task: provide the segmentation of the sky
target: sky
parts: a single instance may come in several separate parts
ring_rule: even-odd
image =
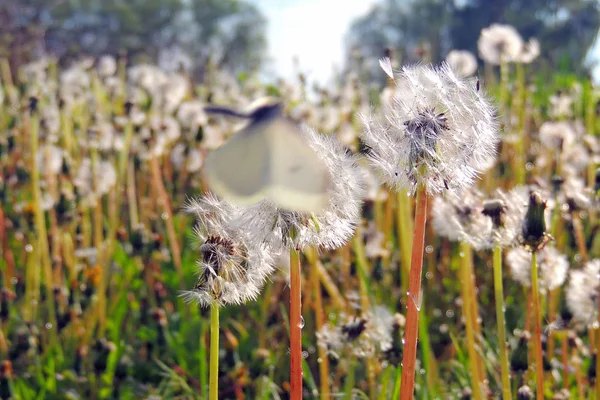
[[[269,69],[277,75],[288,78],[293,76],[296,71],[293,60],[296,56],[300,62],[300,70],[308,75],[309,79],[324,83],[329,80],[335,67],[342,68],[345,49],[344,37],[350,25],[354,19],[367,13],[378,0],[250,0],[256,4],[268,20],[267,31],[267,38],[271,63]]]
[[[300,61],[300,70],[308,75],[309,80],[325,84],[333,75],[334,67],[342,68],[345,50],[345,36],[351,23],[354,19],[367,13],[378,0],[249,0],[258,6],[267,19],[267,39],[269,48],[270,62],[267,69],[268,73],[278,77],[291,78],[295,76],[294,57]],[[590,57],[600,61],[600,40],[597,39],[595,47],[590,53]],[[594,71],[595,79],[600,83],[600,65]]]

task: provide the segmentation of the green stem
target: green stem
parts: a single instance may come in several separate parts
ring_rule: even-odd
[[[206,341],[205,342],[207,329],[206,328],[206,323],[202,320],[201,325],[199,339],[199,371],[200,379],[199,377],[200,387],[200,392],[201,398],[206,398],[207,394],[207,386],[208,376],[207,372]]]
[[[537,256],[537,252],[533,250],[532,255],[531,267],[532,287],[533,313],[535,334],[534,335],[535,361],[536,383],[536,400],[544,400],[544,376],[541,337],[541,320],[539,300],[539,286],[538,277]]]
[[[475,338],[472,313],[473,309],[471,305],[471,297],[469,291],[469,286],[471,281],[469,263],[470,257],[466,254],[472,250],[468,245],[461,243],[460,274],[461,292],[463,303],[463,311],[464,315],[467,341],[467,347],[469,358],[469,366],[472,379],[473,395],[474,399],[478,400],[482,398],[482,382],[479,372],[477,360],[478,356],[475,346]]]
[[[497,330],[499,345],[501,369],[502,393],[503,393],[502,398],[506,400],[512,399],[509,371],[509,366],[506,336],[506,330],[504,312],[503,278],[502,275],[502,251],[500,247],[496,246],[493,251],[493,263],[494,285],[497,326]]]
[[[209,400],[218,400],[218,376],[219,354],[219,306],[216,304],[211,304],[211,325],[210,330],[211,334],[210,349],[210,360],[209,383]]]

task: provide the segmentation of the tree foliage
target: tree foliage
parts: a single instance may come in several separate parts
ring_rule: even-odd
[[[264,30],[264,18],[254,6],[242,0],[21,0],[2,0],[0,4],[0,23],[1,51],[15,63],[39,53],[51,53],[63,60],[84,55],[95,56],[125,52],[130,59],[146,59],[157,62],[164,51],[186,57],[193,72],[201,73],[209,57],[221,67],[236,70],[243,68],[255,68],[260,65],[265,45]]]
[[[600,24],[600,12],[598,0],[502,0],[498,1],[480,0],[382,0],[366,15],[354,21],[349,32],[348,41],[349,48],[356,49],[368,59],[376,59],[381,57],[384,49],[388,47],[398,50],[405,60],[413,58],[416,50],[426,43],[428,47],[432,61],[437,62],[444,58],[450,49],[467,49],[477,54],[477,42],[481,29],[495,23],[506,23],[514,26],[526,40],[533,36],[540,40],[544,59],[552,65],[561,65],[579,73],[584,70],[587,52],[597,36]]]

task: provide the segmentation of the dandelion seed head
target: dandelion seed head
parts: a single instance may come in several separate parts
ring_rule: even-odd
[[[528,42],[524,44],[523,49],[517,60],[517,61],[525,64],[529,64],[539,57],[541,51],[541,47],[539,41],[535,38],[530,38]]]
[[[537,256],[540,292],[544,292],[555,289],[563,284],[566,278],[569,267],[569,263],[567,257],[552,246],[547,246],[537,252]],[[517,282],[526,287],[531,287],[531,267],[532,253],[524,248],[520,247],[516,247],[508,251],[506,258],[506,262],[510,268],[512,276]]]
[[[567,148],[573,145],[577,137],[576,131],[571,123],[564,121],[556,122],[546,121],[539,127],[539,139],[543,146],[550,150],[562,150],[563,148]]]
[[[199,223],[195,230],[195,236],[200,244],[199,248],[201,256],[198,262],[198,278],[196,284],[192,290],[186,291],[181,295],[189,301],[194,301],[205,307],[215,304],[222,306],[244,303],[256,299],[265,282],[274,270],[272,254],[267,247],[255,241],[250,240],[249,236],[232,223],[240,214],[240,209],[220,200],[210,193],[199,199],[188,201],[185,208],[187,212],[195,214]]]
[[[499,65],[503,62],[517,62],[522,54],[524,44],[522,38],[513,26],[501,24],[493,24],[486,28],[482,29],[478,42],[478,48],[480,57],[486,62],[493,65]]]
[[[99,58],[97,65],[98,74],[102,77],[106,77],[111,76],[115,74],[117,70],[117,62],[115,58],[109,55],[106,55]]]
[[[495,157],[498,138],[495,109],[484,94],[477,90],[475,82],[459,78],[446,63],[438,68],[422,66],[404,67],[395,79],[395,90],[391,105],[383,109],[384,116],[380,118],[363,113],[362,120],[365,127],[362,137],[369,150],[366,155],[381,175],[384,182],[395,189],[406,188],[410,193],[414,192],[418,184],[424,184],[429,194],[434,194],[449,190],[463,190],[472,184],[480,171]]]
[[[433,221],[432,221],[434,229],[439,235],[453,241],[460,241],[465,240],[464,232],[469,231],[468,227],[472,224],[478,209],[481,205],[483,198],[482,194],[475,189],[470,189],[458,195],[450,194],[443,196],[436,196],[433,200],[433,204],[431,209]]]
[[[88,158],[84,158],[81,162],[75,176],[73,183],[77,188],[79,193],[87,204],[92,205],[96,204],[96,201],[108,192],[116,183],[116,171],[110,162],[103,160],[98,160],[94,163]]]
[[[527,187],[517,187],[508,192],[499,189],[488,199],[481,201],[477,207],[471,224],[467,226],[463,233],[464,239],[478,250],[487,249],[492,249],[498,247],[504,248],[513,246],[518,243],[518,238],[521,232],[523,220],[527,210],[527,202],[529,190]]]
[[[595,259],[586,263],[582,269],[578,270],[572,270],[570,274],[570,280],[566,290],[566,301],[569,311],[573,314],[573,318],[575,322],[589,327],[597,321],[598,303],[598,291],[600,284],[600,259]]]
[[[326,350],[327,354],[337,359],[354,357],[361,358],[377,355],[381,355],[392,348],[393,341],[392,334],[397,318],[385,306],[375,306],[360,317],[352,317],[341,314],[336,324],[327,323],[316,333],[318,345]]]
[[[475,56],[471,52],[464,50],[451,50],[446,57],[446,61],[455,73],[460,77],[464,77],[464,78],[472,76],[477,70],[478,65]]]

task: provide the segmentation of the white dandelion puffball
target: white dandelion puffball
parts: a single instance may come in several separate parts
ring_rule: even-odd
[[[600,259],[595,259],[585,264],[583,270],[575,270],[571,272],[569,285],[566,290],[566,300],[567,306],[573,315],[574,320],[587,326],[591,326],[597,321],[598,305],[598,290],[600,283]]]
[[[551,246],[547,246],[538,251],[537,261],[538,263],[539,283],[540,291],[552,290],[562,285],[566,278],[569,267],[567,256],[561,253],[555,248]],[[506,256],[506,261],[511,270],[513,278],[525,287],[531,287],[531,267],[532,253],[522,247],[515,247],[508,252]]]
[[[485,62],[494,65],[499,65],[503,62],[513,62],[518,61],[523,53],[523,40],[515,28],[509,25],[497,24],[494,24],[482,30],[478,42],[478,48],[480,56]]]
[[[183,291],[182,296],[191,302],[195,302],[205,307],[215,304],[222,306],[243,304],[256,299],[267,279],[274,272],[274,262],[271,251],[262,244],[250,239],[247,228],[241,229],[234,222],[240,215],[240,209],[216,198],[213,194],[208,194],[199,199],[189,201],[186,206],[186,211],[193,214],[197,217],[198,225],[195,229],[195,235],[200,245],[200,258],[198,262],[198,278],[193,290]]]
[[[361,115],[364,126],[363,141],[368,147],[367,156],[375,168],[379,171],[383,181],[395,189],[405,188],[412,194],[418,185],[424,185],[429,195],[449,190],[461,191],[470,186],[478,175],[496,156],[496,145],[499,139],[495,108],[475,80],[467,80],[459,77],[445,62],[440,67],[416,66],[404,67],[399,73],[392,75],[395,85],[395,91],[389,107],[385,107],[379,115]]]
[[[471,52],[464,50],[451,50],[446,57],[446,61],[456,74],[462,77],[469,77],[473,75],[477,70],[477,61],[475,57]]]

